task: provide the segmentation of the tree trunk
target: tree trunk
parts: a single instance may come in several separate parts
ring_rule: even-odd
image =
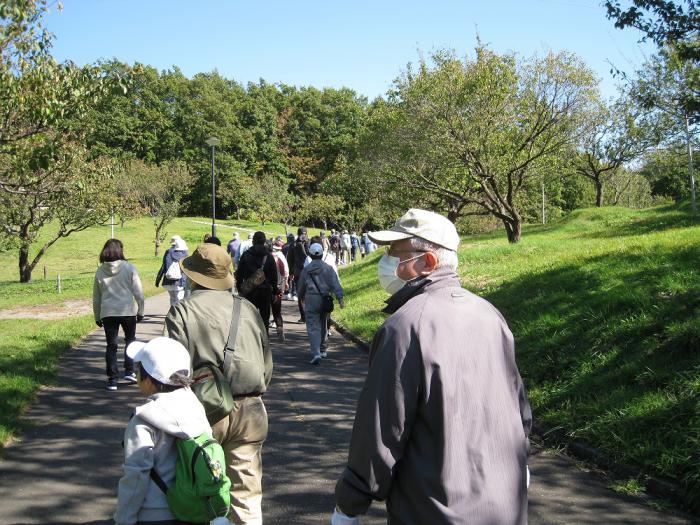
[[[19,265],[20,283],[26,283],[30,282],[32,273],[33,267],[29,262],[29,246],[24,245],[20,247],[19,254]]]
[[[447,218],[454,224],[459,217],[459,211],[452,209],[448,210]]]
[[[518,243],[521,237],[521,233],[522,223],[520,217],[515,217],[517,218],[505,220],[507,219],[503,219],[502,221],[504,225],[509,243]]]
[[[601,207],[603,203],[603,182],[599,180],[595,180],[596,198],[596,207]]]

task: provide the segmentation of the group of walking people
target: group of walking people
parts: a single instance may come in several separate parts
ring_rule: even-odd
[[[526,524],[527,506],[529,434],[532,418],[526,392],[515,362],[513,338],[503,317],[490,303],[462,288],[457,273],[459,237],[454,225],[442,215],[412,208],[389,229],[370,233],[371,242],[387,247],[377,266],[379,284],[390,294],[384,313],[389,316],[372,339],[367,376],[358,400],[347,462],[335,488],[336,506],[330,517],[331,525],[358,525],[373,500],[385,501],[390,523],[413,525],[432,523],[459,524]],[[332,294],[343,308],[344,295],[337,274],[337,256],[320,235],[309,239],[302,227],[295,238],[267,240],[263,232],[256,232],[231,273],[233,258],[221,247],[207,242],[177,262],[188,283],[189,296],[178,299],[165,318],[164,337],[147,343],[135,342],[132,331],[128,337],[124,372],[133,373],[140,389],[149,399],[137,409],[126,430],[124,473],[119,485],[116,524],[176,523],[164,491],[153,481],[152,470],[169,486],[175,476],[177,449],[174,443],[208,430],[224,449],[227,476],[231,479],[228,519],[237,524],[262,524],[262,445],[267,435],[267,415],[262,398],[273,373],[268,331],[272,303],[294,287],[309,336],[313,365],[323,360],[328,311],[332,306]],[[136,270],[124,259],[120,241],[110,240],[103,249],[95,282],[95,299],[102,302],[117,293],[130,293],[131,309],[101,305],[94,311],[108,338],[108,375],[116,370],[116,336],[112,344],[106,328],[133,316],[133,324],[143,317],[143,295]],[[232,403],[213,420],[198,392],[197,385],[220,374],[232,392]],[[288,280],[280,279],[280,254],[288,270]],[[202,369],[219,372],[202,376]]]

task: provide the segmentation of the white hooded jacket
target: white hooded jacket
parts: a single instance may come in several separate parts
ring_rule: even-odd
[[[132,525],[139,521],[160,521],[174,519],[170,511],[165,495],[150,478],[150,471],[153,467],[167,486],[174,481],[177,455],[176,438],[182,439],[193,438],[211,430],[204,409],[190,388],[182,388],[172,392],[150,395],[146,404],[137,407],[125,431],[124,438],[124,473],[119,482],[117,507],[114,517],[116,525]]]
[[[93,311],[96,322],[106,317],[114,317],[144,315],[144,296],[141,281],[135,267],[130,263],[124,260],[115,261],[102,263],[96,271],[93,288]]]

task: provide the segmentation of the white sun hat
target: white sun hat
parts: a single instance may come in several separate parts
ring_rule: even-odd
[[[397,220],[393,227],[388,230],[369,232],[370,239],[378,244],[385,244],[412,237],[418,237],[436,244],[455,252],[461,242],[455,226],[450,220],[439,214],[430,211],[419,209],[410,209]]]
[[[190,365],[190,356],[186,348],[179,342],[166,337],[157,337],[147,342],[135,341],[129,344],[126,351],[127,356],[137,362],[141,363],[148,374],[156,380],[164,384],[174,384],[170,379],[176,372],[189,377]]]

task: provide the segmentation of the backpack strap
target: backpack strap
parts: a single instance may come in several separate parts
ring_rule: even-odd
[[[329,295],[330,293],[329,291],[323,292],[319,286],[319,285],[314,276],[311,272],[309,272],[309,276],[313,281],[316,287],[319,294],[323,296],[324,295]]]
[[[228,377],[228,371],[230,367],[233,352],[235,348],[242,306],[241,307],[242,299],[239,297],[234,296],[233,314],[226,346],[224,350],[224,357],[222,365],[224,375]]]
[[[167,494],[168,488],[160,476],[153,467],[152,469],[151,467],[150,473],[150,477],[151,479],[158,487],[164,494]]]

